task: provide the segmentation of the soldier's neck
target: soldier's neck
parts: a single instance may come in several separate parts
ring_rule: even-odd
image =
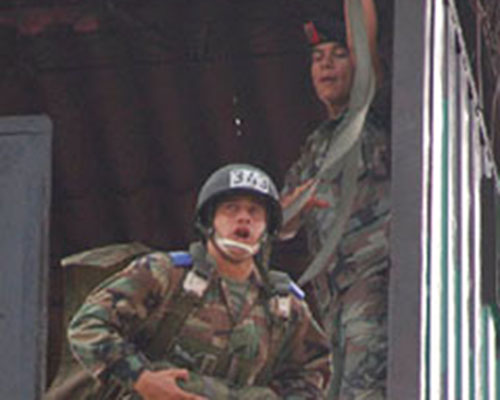
[[[348,105],[349,104],[335,104],[327,103],[325,104],[327,113],[329,119],[334,120],[336,120],[343,116],[347,109]]]
[[[217,261],[218,271],[221,276],[225,278],[231,279],[235,281],[242,282],[248,280],[248,279],[254,268],[254,263],[252,258],[244,262],[240,262],[236,264],[227,260],[222,257],[221,259]]]
[[[231,259],[214,246],[210,241],[208,244],[208,251],[212,256],[215,260],[217,264],[217,269],[220,276],[231,279],[235,281],[246,281],[249,277],[255,267],[255,264],[252,256],[240,261],[235,261]]]

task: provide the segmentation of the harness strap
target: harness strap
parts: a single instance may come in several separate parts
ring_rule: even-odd
[[[258,375],[256,383],[262,385],[267,385],[271,379],[273,370],[283,361],[283,354],[282,350],[290,338],[293,332],[294,322],[294,316],[291,312],[291,295],[301,300],[305,297],[304,293],[287,274],[281,271],[271,270],[269,273],[269,281],[271,288],[271,297],[264,300],[266,302],[264,308],[269,322],[268,323],[270,331],[270,339],[268,359],[266,368]],[[288,307],[288,310],[283,307]]]
[[[338,244],[342,236],[344,229],[348,222],[355,196],[357,187],[358,164],[360,155],[361,143],[359,140],[351,150],[347,158],[343,172],[342,178],[343,182],[341,190],[341,196],[339,204],[337,220],[332,229],[329,233],[325,241],[328,245],[323,246],[307,269],[299,279],[299,284],[303,285],[310,280],[326,269],[329,272],[336,268],[331,263],[336,253]]]
[[[160,359],[169,352],[174,342],[175,337],[178,335],[189,315],[197,308],[203,304],[204,298],[210,283],[212,275],[215,265],[207,256],[202,244],[198,242],[191,244],[189,252],[190,259],[193,267],[189,269],[181,268],[174,268],[171,275],[173,292],[168,296],[161,309],[162,317],[154,335],[146,350],[148,356],[154,359]],[[189,266],[189,264],[184,257],[184,266]]]
[[[359,158],[361,137],[367,113],[375,92],[375,78],[364,20],[361,0],[351,0],[348,9],[348,16],[353,35],[354,52],[356,59],[356,69],[347,113],[333,133],[333,138],[322,166],[314,178],[315,183],[302,193],[284,212],[284,224],[298,216],[306,203],[315,192],[320,181],[327,176],[335,176],[344,171],[341,187],[340,212],[334,227],[325,241],[328,245],[323,247],[310,265],[299,279],[299,284],[303,285],[325,270],[329,265],[324,263],[331,258],[336,249],[345,225],[349,217],[356,190],[358,162]]]
[[[169,347],[175,336],[181,328],[190,311],[196,306],[196,302],[186,301],[176,301],[182,297],[180,294],[183,286],[179,283],[183,280],[187,273],[187,269],[173,269],[170,276],[172,280],[171,284],[175,289],[171,296],[170,295],[163,305],[161,313],[164,315],[160,322],[152,339],[145,350],[146,354],[153,360],[159,359]]]

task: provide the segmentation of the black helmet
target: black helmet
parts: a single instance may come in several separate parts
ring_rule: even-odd
[[[207,180],[199,192],[196,207],[196,221],[205,229],[210,229],[215,208],[216,203],[222,198],[228,195],[241,193],[254,195],[263,199],[266,205],[267,211],[267,230],[269,234],[277,234],[281,226],[282,218],[282,209],[279,200],[279,194],[275,185],[269,175],[260,169],[251,165],[245,164],[229,164],[215,171]]]

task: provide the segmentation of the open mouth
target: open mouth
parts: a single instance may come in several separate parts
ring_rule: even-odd
[[[337,79],[337,78],[329,76],[324,77],[320,78],[320,82],[325,83],[335,83]]]
[[[239,239],[248,239],[250,236],[250,231],[248,228],[242,227],[238,227],[234,232],[235,237]]]

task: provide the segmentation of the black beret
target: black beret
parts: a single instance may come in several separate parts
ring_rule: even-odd
[[[334,41],[347,48],[346,35],[346,27],[344,21],[331,15],[320,15],[313,18],[304,23],[304,31],[308,40],[309,44],[313,46],[321,43]]]

